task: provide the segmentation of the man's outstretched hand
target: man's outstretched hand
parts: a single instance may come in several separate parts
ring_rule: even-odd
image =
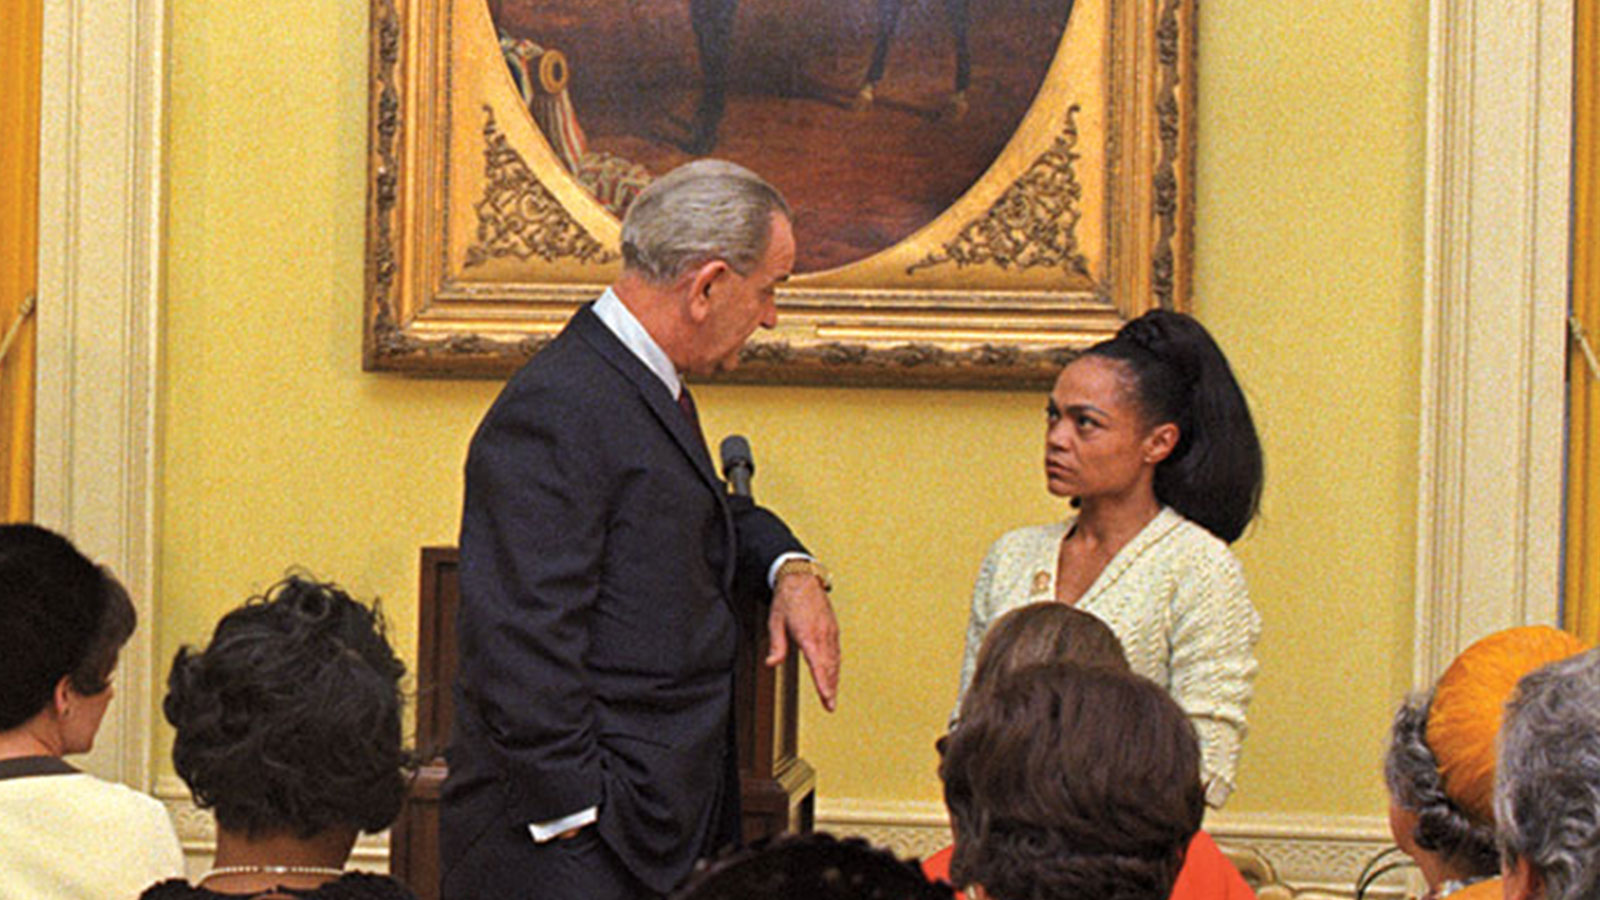
[[[775,586],[769,621],[770,650],[765,660],[766,666],[777,667],[787,658],[790,640],[797,644],[808,665],[822,705],[830,712],[835,710],[841,659],[839,629],[828,595],[817,576],[807,573],[792,573],[781,576]]]

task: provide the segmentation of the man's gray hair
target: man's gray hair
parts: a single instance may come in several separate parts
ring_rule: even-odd
[[[1543,878],[1547,900],[1571,900],[1600,897],[1600,651],[1593,650],[1546,666],[1524,677],[1509,704],[1501,730],[1495,801],[1501,851],[1509,864],[1523,858]]]
[[[702,159],[680,166],[650,184],[632,203],[623,220],[621,242],[625,268],[656,284],[670,284],[690,270],[716,258],[724,261],[741,274],[748,274],[762,258],[770,239],[772,216],[777,213],[791,219],[790,209],[782,195],[762,178],[742,166],[722,160]]]

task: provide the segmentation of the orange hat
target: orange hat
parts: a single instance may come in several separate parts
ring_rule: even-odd
[[[1496,742],[1504,708],[1521,677],[1545,665],[1583,652],[1588,647],[1573,635],[1544,625],[1508,629],[1481,639],[1462,652],[1445,671],[1434,690],[1426,726],[1426,741],[1439,763],[1445,793],[1472,818],[1485,825],[1494,824],[1492,796],[1495,782]]]

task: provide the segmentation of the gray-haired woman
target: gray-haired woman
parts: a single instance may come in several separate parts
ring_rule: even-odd
[[[1505,715],[1495,798],[1505,885],[1504,897],[1513,900],[1576,900],[1600,896],[1600,735],[1600,652],[1591,651],[1544,667],[1522,679]]]

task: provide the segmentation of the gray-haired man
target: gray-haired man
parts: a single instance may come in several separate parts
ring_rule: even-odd
[[[730,736],[732,668],[738,637],[735,584],[772,587],[770,664],[782,659],[792,638],[805,654],[824,706],[834,705],[839,659],[837,626],[826,594],[827,576],[774,514],[727,494],[714,469],[682,377],[732,369],[753,330],[776,323],[775,292],[794,264],[789,208],[775,189],[746,169],[706,159],[670,172],[637,197],[623,224],[624,273],[600,299],[578,311],[564,331],[511,379],[479,427],[468,454],[461,539],[460,679],[441,821],[445,898],[537,897],[541,900],[654,897],[673,889],[699,856],[737,837],[738,785]]]

